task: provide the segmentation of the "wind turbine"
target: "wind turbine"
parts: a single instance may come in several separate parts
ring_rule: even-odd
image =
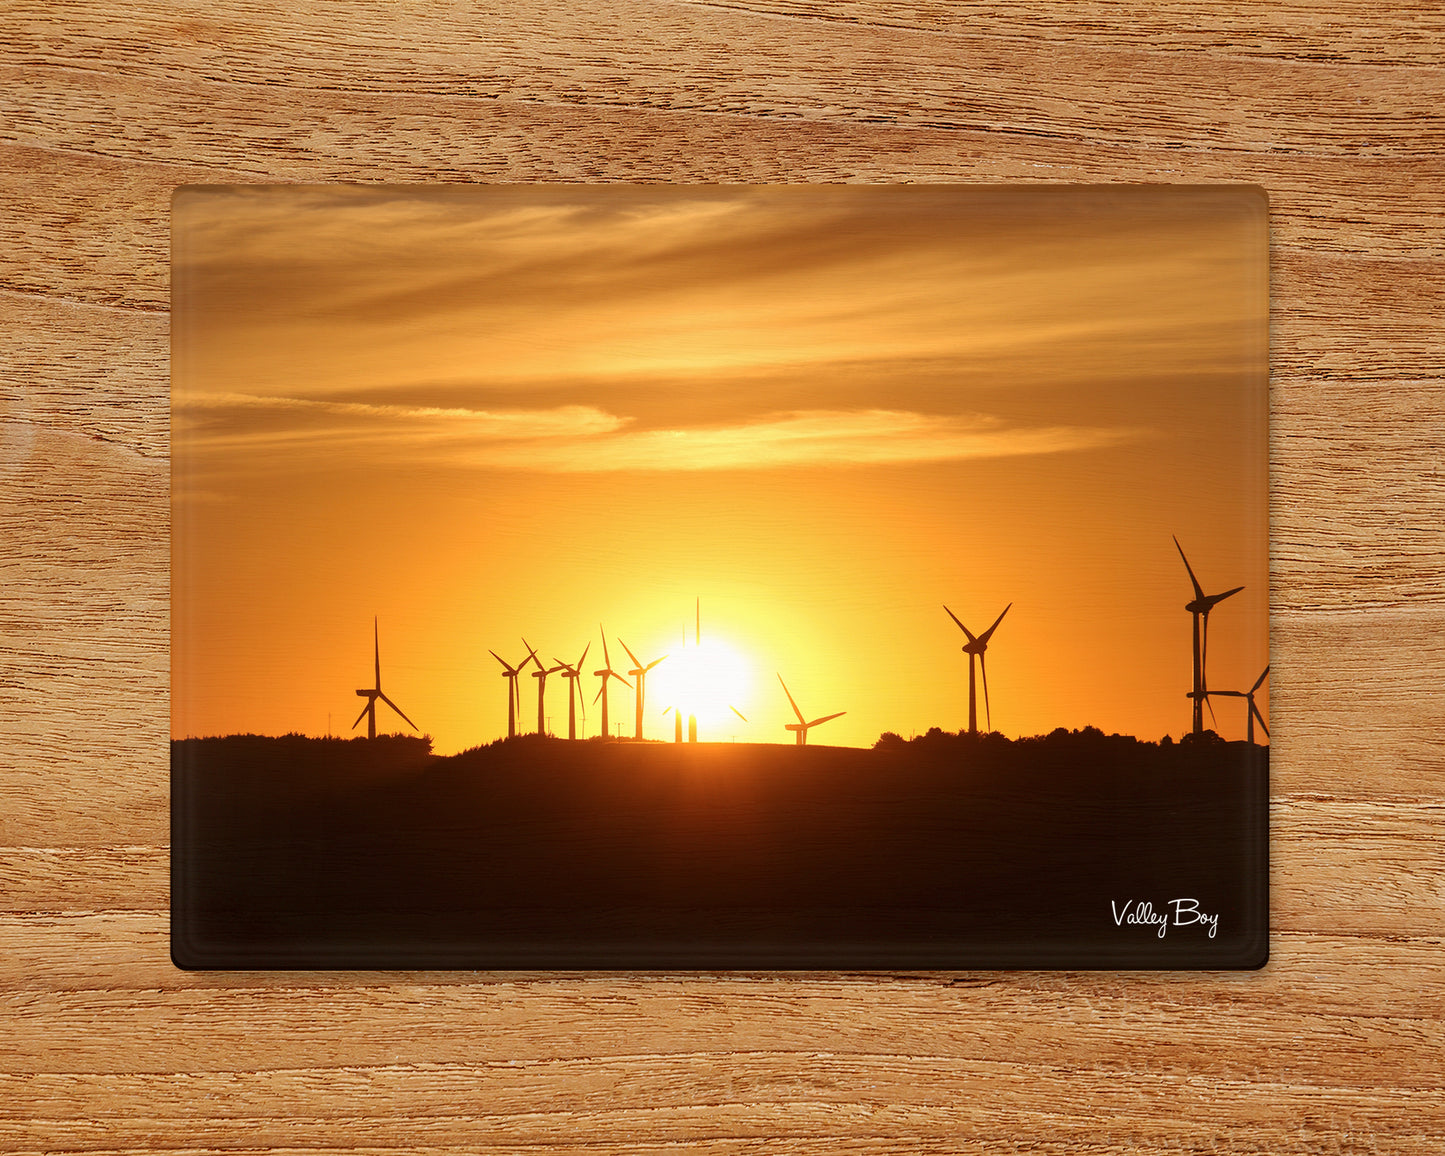
[[[375,687],[370,689],[356,689],[356,695],[367,698],[367,703],[353,725],[353,731],[363,718],[368,718],[368,739],[376,739],[376,702],[379,698],[389,706],[415,730],[419,728],[382,692],[379,656],[379,629],[376,617],[374,619]]]
[[[788,689],[780,674],[777,674],[798,721],[796,724],[785,724],[785,729],[796,733],[796,745],[803,746],[807,744],[807,732],[812,727],[842,716],[846,712],[838,712],[809,721],[805,721],[804,717]]]
[[[538,717],[537,734],[546,735],[545,696],[545,688],[547,677],[565,668],[561,665],[549,668],[544,666],[535,656],[535,651],[532,660],[538,668],[532,672],[532,677],[538,679]]]
[[[1269,674],[1268,664],[1248,692],[1234,691],[1220,691],[1206,692],[1211,695],[1244,698],[1248,703],[1247,722],[1247,743],[1254,744],[1254,725],[1256,717],[1267,738],[1269,734],[1265,720],[1255,701],[1255,695]]]
[[[1203,709],[1208,697],[1206,668],[1207,660],[1207,631],[1209,614],[1215,605],[1242,590],[1243,585],[1219,594],[1206,596],[1175,535],[1175,544],[1188,572],[1196,597],[1184,607],[1193,615],[1193,688],[1188,696],[1193,700],[1192,719],[1192,731],[1196,736],[1203,732]]]
[[[528,646],[529,654],[514,667],[505,662],[495,651],[488,651],[503,667],[503,677],[508,680],[508,737],[513,738],[516,734],[516,714],[521,700],[516,680],[529,661],[535,660],[535,650]]]
[[[989,628],[977,637],[971,633],[945,604],[944,609],[968,638],[968,642],[961,649],[970,656],[969,679],[969,734],[976,734],[976,703],[975,658],[982,672],[986,712],[986,725],[991,732],[991,712],[989,704],[986,670],[986,652],[989,641],[1011,606],[1011,602]]]
[[[639,740],[643,739],[643,718],[645,694],[645,675],[668,656],[666,655],[645,665],[640,662],[623,641],[618,639],[634,664],[634,669],[627,672],[636,679],[635,703],[636,707],[636,723],[635,738]]]
[[[569,690],[568,736],[569,740],[576,740],[576,704],[578,697],[578,681],[582,673],[581,669],[590,648],[590,640],[575,666],[558,661],[561,665],[563,677],[568,680]],[[585,700],[583,704],[584,726],[585,733]]]
[[[591,673],[601,679],[601,685],[595,703],[599,697],[602,704],[601,729],[604,737],[610,738],[608,711],[608,680],[614,678],[630,688],[631,684],[611,668],[610,661],[605,639],[605,632],[599,622],[599,630],[602,635],[602,641],[604,649],[604,668]]]

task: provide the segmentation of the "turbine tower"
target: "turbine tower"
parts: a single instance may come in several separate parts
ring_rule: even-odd
[[[645,694],[645,680],[647,673],[667,657],[666,655],[645,665],[640,661],[619,637],[620,642],[634,664],[634,668],[627,672],[636,679],[635,710],[636,719],[635,738],[639,740],[643,739],[643,721]]]
[[[529,655],[514,667],[509,665],[494,651],[488,651],[503,667],[502,677],[508,680],[508,739],[516,736],[516,718],[520,703],[520,694],[516,680],[529,661],[535,660],[535,650],[529,647]]]
[[[605,638],[605,632],[599,622],[599,630],[602,635],[602,640],[604,651],[604,668],[591,673],[601,679],[601,684],[595,703],[599,697],[602,703],[601,728],[603,737],[610,738],[608,707],[608,680],[614,678],[630,688],[631,686],[624,677],[613,670],[610,665],[610,656],[607,649]]]
[[[1265,720],[1255,701],[1256,694],[1268,675],[1270,667],[1267,665],[1250,690],[1246,692],[1236,691],[1212,691],[1207,694],[1228,697],[1238,697],[1247,700],[1247,742],[1252,745],[1254,741],[1254,725],[1256,717],[1267,739],[1269,734]]]
[[[1209,614],[1215,605],[1242,590],[1242,585],[1219,594],[1206,596],[1175,535],[1174,541],[1188,573],[1196,597],[1184,607],[1193,617],[1193,688],[1187,697],[1193,699],[1192,718],[1192,733],[1198,735],[1203,733],[1203,709],[1208,697],[1206,664],[1207,660],[1207,631]]]
[[[798,720],[796,724],[785,724],[785,729],[796,734],[795,746],[805,746],[807,742],[807,733],[810,728],[842,716],[846,712],[838,712],[809,721],[805,720],[803,715],[781,677],[780,672],[778,676],[790,704]]]
[[[568,735],[569,740],[576,740],[576,706],[579,695],[578,680],[581,676],[583,663],[590,648],[590,641],[576,664],[566,664],[558,660],[564,678],[568,680],[569,690]],[[583,704],[584,726],[585,733],[585,700]]]
[[[968,638],[968,642],[961,649],[970,656],[969,677],[969,734],[976,734],[976,699],[975,658],[982,672],[986,712],[986,725],[991,732],[991,712],[989,704],[985,657],[989,641],[1011,606],[1011,602],[989,628],[977,637],[971,633],[945,604],[944,609]]]
[[[376,617],[374,619],[375,686],[369,689],[356,689],[356,695],[367,698],[367,703],[353,725],[353,731],[363,718],[368,718],[368,739],[376,739],[376,703],[378,699],[384,702],[415,730],[419,728],[382,692],[379,656],[379,628]]]

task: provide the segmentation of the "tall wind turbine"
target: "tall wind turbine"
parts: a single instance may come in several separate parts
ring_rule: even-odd
[[[1216,595],[1205,595],[1175,535],[1174,541],[1188,573],[1195,595],[1195,599],[1185,605],[1185,609],[1193,615],[1193,688],[1188,697],[1193,700],[1192,717],[1192,733],[1199,736],[1203,731],[1203,708],[1208,697],[1207,682],[1207,631],[1209,614],[1215,605],[1245,588],[1240,586]]]
[[[565,668],[560,664],[550,668],[544,666],[534,655],[533,661],[538,668],[532,672],[532,677],[538,679],[538,714],[537,733],[541,735],[546,735],[545,696],[545,688],[547,677]]]
[[[578,680],[581,676],[583,663],[590,648],[590,641],[575,664],[567,664],[557,660],[561,666],[562,676],[568,680],[569,689],[568,700],[568,740],[576,740],[576,705],[579,694]],[[585,732],[585,700],[583,706]]]
[[[517,684],[517,679],[528,662],[535,660],[535,651],[528,646],[529,654],[514,667],[505,662],[495,651],[488,651],[503,667],[503,677],[508,680],[508,737],[513,738],[516,734],[516,717],[520,704],[520,694]]]
[[[846,712],[838,712],[809,721],[805,720],[803,716],[780,674],[777,674],[798,721],[796,724],[785,724],[785,729],[796,734],[796,745],[803,746],[807,744],[807,733],[810,728],[842,716]]]
[[[989,704],[986,670],[986,653],[989,641],[1011,606],[1011,602],[989,628],[979,636],[974,636],[945,604],[944,609],[969,639],[961,649],[970,656],[969,677],[969,734],[976,734],[976,703],[975,658],[982,671],[986,712],[986,725],[991,732],[991,712]]]
[[[1207,693],[1211,695],[1229,697],[1239,697],[1247,700],[1247,743],[1254,744],[1254,725],[1256,717],[1267,738],[1269,734],[1265,720],[1255,701],[1256,694],[1268,675],[1270,667],[1267,665],[1250,690],[1246,692],[1236,691],[1212,691]]]
[[[645,694],[645,680],[647,673],[667,657],[667,654],[645,665],[640,661],[619,637],[620,642],[634,664],[634,668],[627,672],[636,679],[635,703],[636,707],[636,719],[635,738],[639,740],[643,739],[643,721]]]
[[[375,686],[369,689],[356,689],[356,695],[367,698],[367,703],[353,725],[353,731],[363,718],[368,718],[368,739],[376,739],[376,703],[378,699],[384,702],[415,730],[419,728],[382,692],[379,656],[379,628],[376,618],[374,619]]]
[[[603,738],[610,738],[608,710],[608,680],[614,678],[630,688],[630,685],[624,677],[612,669],[605,639],[605,632],[599,622],[604,652],[604,668],[591,673],[601,679],[601,685],[595,703],[599,697],[602,703],[601,726]]]

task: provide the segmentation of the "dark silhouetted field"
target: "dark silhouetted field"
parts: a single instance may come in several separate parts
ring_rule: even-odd
[[[399,737],[352,741],[238,736],[173,742],[173,948],[182,966],[864,968],[1258,966],[1266,954],[1267,749],[1219,741],[1162,746],[1089,730],[1014,741],[933,733],[908,743],[886,736],[875,749],[517,738],[448,758],[432,758],[424,741]],[[1176,898],[1220,919],[1213,939],[1201,924],[1166,928],[1115,921],[1124,904],[1150,902],[1157,914]]]

